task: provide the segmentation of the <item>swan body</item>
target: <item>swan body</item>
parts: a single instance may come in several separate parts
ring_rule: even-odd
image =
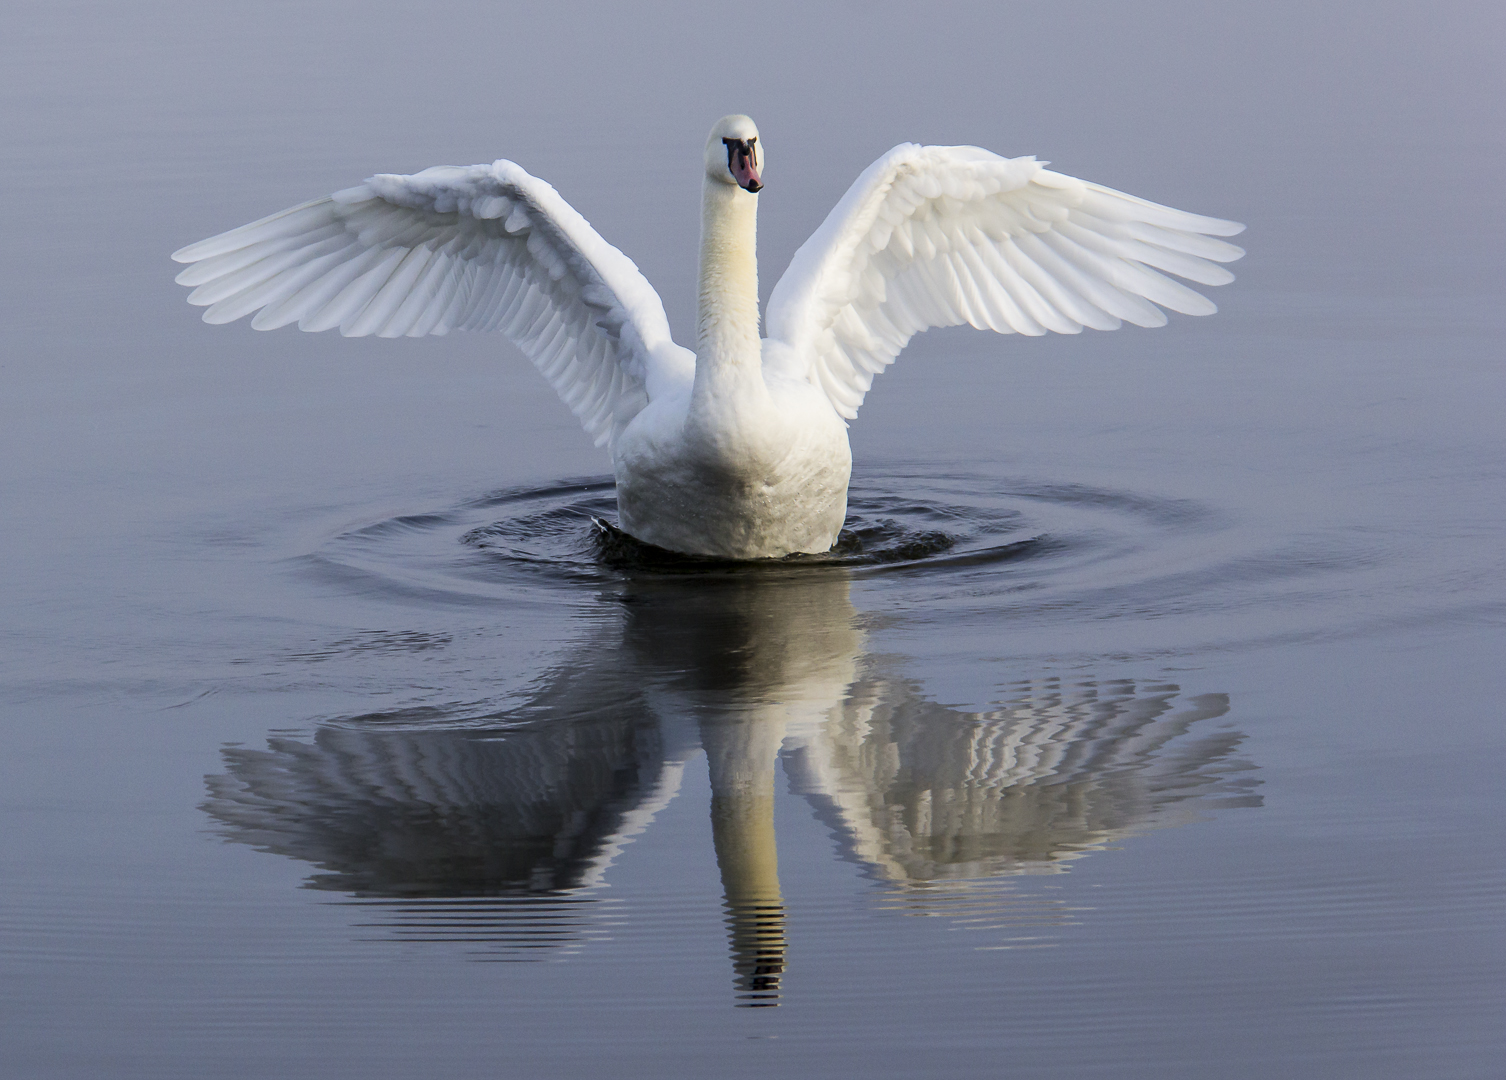
[[[675,344],[659,297],[627,256],[608,244],[548,185],[507,160],[469,167],[435,167],[410,176],[387,174],[181,249],[172,257],[191,265],[178,276],[210,323],[226,323],[255,312],[254,328],[338,329],[347,336],[420,336],[460,329],[499,329],[531,359],[613,461],[622,529],[640,540],[677,552],[745,559],[829,550],[843,525],[851,463],[847,428],[876,376],[921,329],[961,324],[1026,335],[1165,324],[1164,308],[1197,316],[1217,310],[1206,298],[1160,271],[1212,286],[1233,280],[1221,265],[1244,254],[1224,239],[1244,226],[1171,209],[1048,170],[1033,158],[1005,159],[980,148],[900,145],[870,165],[797,254],[771,294],[764,338],[760,335],[755,223],[765,155],[752,119],[737,114],[718,121],[705,145],[697,341],[694,352]]]

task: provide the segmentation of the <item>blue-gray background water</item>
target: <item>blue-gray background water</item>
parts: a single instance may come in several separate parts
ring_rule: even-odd
[[[0,148],[6,181],[0,369],[0,1072],[9,1077],[807,1076],[1486,1077],[1506,1058],[1506,881],[1502,786],[1506,579],[1502,10],[1493,4],[792,5],[576,5],[261,3],[58,3],[4,15]],[[683,343],[692,324],[701,140],[726,111],[752,113],[769,148],[760,222],[763,293],[862,167],[898,141],[978,144],[1175,206],[1248,222],[1238,282],[1212,292],[1221,313],[1156,329],[1027,340],[954,330],[923,335],[877,383],[854,427],[853,555],[826,563],[737,571],[644,565],[596,533],[613,506],[606,464],[535,371],[497,336],[388,341],[204,326],[173,281],[175,247],[381,172],[512,158],[551,182],[655,283]]]

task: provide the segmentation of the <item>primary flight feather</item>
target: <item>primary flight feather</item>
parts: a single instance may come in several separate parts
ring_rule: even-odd
[[[729,115],[714,126],[705,148],[696,351],[674,344],[660,298],[628,257],[610,245],[547,184],[508,160],[468,167],[435,167],[410,176],[388,174],[178,250],[172,258],[191,265],[177,276],[211,324],[255,314],[254,328],[338,329],[347,336],[420,336],[460,329],[500,330],[535,363],[597,443],[612,453],[622,528],[642,541],[675,551],[740,559],[829,550],[843,525],[851,463],[846,430],[873,381],[915,334],[929,327],[958,325],[1029,334],[1165,324],[1164,308],[1195,316],[1214,312],[1214,304],[1167,273],[1204,285],[1226,284],[1241,249],[1219,238],[1242,231],[1238,223],[1186,213],[1050,171],[1032,158],[1006,159],[976,147],[898,146],[869,166],[795,257],[769,298],[766,339],[760,339],[755,240],[765,150],[749,117]]]

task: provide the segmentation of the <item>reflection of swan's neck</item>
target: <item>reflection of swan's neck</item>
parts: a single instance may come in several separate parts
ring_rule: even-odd
[[[714,797],[712,804],[713,835],[727,903],[735,986],[754,1004],[774,1004],[785,964],[784,909],[778,881],[776,844],[773,820],[773,791],[764,794]]]
[[[697,396],[717,393],[723,382],[761,383],[761,349],[759,326],[756,238],[757,196],[734,185],[707,178],[704,187],[699,282],[699,309],[695,390]]]
[[[774,767],[784,725],[764,719],[707,723],[702,729],[702,740],[707,753],[713,794],[711,812],[714,844],[729,913],[731,946],[736,986],[754,1004],[775,1004],[785,960],[784,912],[778,877],[777,853],[774,823]]]

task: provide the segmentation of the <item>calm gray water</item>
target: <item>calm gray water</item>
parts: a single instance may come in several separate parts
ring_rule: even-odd
[[[553,6],[546,16],[475,2],[360,4],[56,3],[4,15],[0,145],[7,190],[0,378],[0,1073],[7,1077],[1353,1077],[1498,1077],[1506,1054],[1506,874],[1502,786],[1506,581],[1502,14],[1498,4],[1274,4],[1222,12],[1201,4],[905,6]],[[590,521],[612,513],[607,464],[525,361],[497,337],[380,341],[202,325],[173,280],[175,247],[379,172],[511,157],[550,181],[655,282],[682,340],[692,322],[701,140],[727,111],[752,113],[770,147],[760,219],[764,291],[861,168],[895,142],[976,143],[1173,205],[1249,222],[1238,282],[1214,292],[1221,313],[1159,329],[1028,340],[957,331],[925,334],[877,384],[853,429],[856,556],[787,567],[689,568],[626,562]]]

